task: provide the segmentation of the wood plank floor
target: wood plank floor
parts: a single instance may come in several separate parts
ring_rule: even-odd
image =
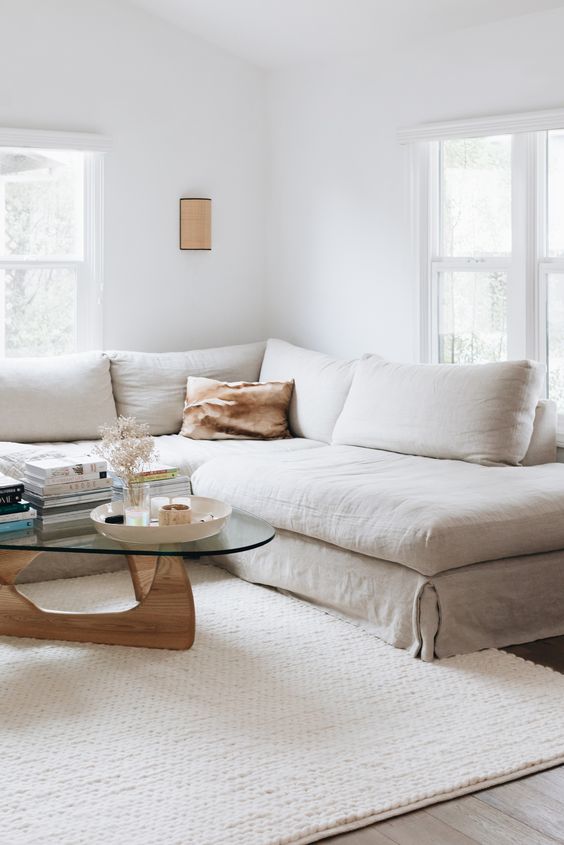
[[[362,829],[325,840],[330,845],[477,845],[553,845],[564,842],[564,766],[527,777],[391,819]],[[557,637],[505,649],[528,660],[551,667],[564,674],[564,637]]]

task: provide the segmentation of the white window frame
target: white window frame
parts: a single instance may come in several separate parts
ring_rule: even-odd
[[[407,194],[410,211],[410,233],[412,249],[412,271],[416,286],[417,320],[413,353],[414,359],[424,362],[438,362],[438,288],[438,275],[441,270],[468,270],[473,264],[481,270],[506,270],[512,279],[508,287],[508,358],[532,358],[547,362],[547,280],[549,273],[564,273],[564,258],[548,257],[546,175],[546,132],[552,129],[564,129],[564,108],[545,111],[504,115],[423,125],[398,131],[398,140],[407,150]],[[458,138],[486,137],[505,134],[512,135],[512,156],[519,163],[512,169],[512,255],[510,259],[493,258],[475,262],[473,258],[446,258],[439,256],[438,150],[440,141]],[[564,445],[564,413],[559,416],[559,445]]]
[[[111,148],[111,142],[108,137],[96,134],[8,128],[0,128],[0,147],[69,150],[84,152],[84,178],[83,257],[60,260],[38,257],[15,259],[0,259],[0,269],[27,268],[70,268],[77,272],[76,348],[79,352],[103,347],[103,302],[103,220],[104,156]],[[0,324],[0,333],[5,329]]]

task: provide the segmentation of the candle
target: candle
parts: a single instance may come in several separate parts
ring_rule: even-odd
[[[151,520],[158,520],[158,517],[160,508],[170,503],[170,498],[162,496],[163,497],[157,497],[151,498],[150,508],[151,510]]]
[[[150,515],[148,510],[139,508],[125,508],[125,524],[132,526],[148,526],[150,522]]]
[[[188,505],[179,503],[164,505],[159,512],[159,526],[169,526],[187,524],[191,523],[191,509]]]
[[[188,506],[186,507],[191,507],[191,501],[189,497],[174,497],[171,501],[172,504],[182,504]]]

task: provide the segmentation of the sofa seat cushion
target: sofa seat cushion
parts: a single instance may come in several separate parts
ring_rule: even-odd
[[[74,461],[85,456],[93,455],[97,441],[93,440],[62,442],[58,441],[34,443],[0,442],[0,473],[4,473],[17,478],[22,478],[24,474],[24,466],[27,461],[54,458],[60,458]]]
[[[554,463],[531,467],[489,467],[458,461],[438,460],[355,447],[333,446],[288,454],[253,459],[250,455],[211,461],[200,467],[192,479],[195,494],[221,498],[266,519],[278,528],[309,536],[362,554],[403,564],[427,576],[480,561],[564,549],[564,465]]]
[[[158,454],[158,460],[166,464],[178,467],[182,475],[192,476],[193,472],[206,462],[217,458],[221,460],[234,456],[243,456],[269,458],[316,448],[325,447],[324,443],[298,438],[293,438],[276,441],[194,441],[178,435],[166,435],[155,438]],[[77,441],[28,444],[9,442],[0,442],[0,472],[19,478],[23,476],[25,461],[49,458],[66,458],[73,460],[92,454],[98,441]]]
[[[268,441],[244,440],[228,440],[218,441],[192,440],[179,435],[166,435],[155,438],[160,460],[164,463],[179,467],[181,473],[190,476],[200,467],[208,461],[216,459],[221,463],[231,457],[242,457],[244,462],[247,458],[271,459],[275,461],[288,454],[299,453],[325,447],[323,443],[311,440],[296,438]]]

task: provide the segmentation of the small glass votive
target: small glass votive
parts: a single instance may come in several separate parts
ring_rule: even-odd
[[[150,485],[147,483],[135,483],[124,486],[123,497],[124,524],[132,526],[149,526],[151,515],[150,494]]]

